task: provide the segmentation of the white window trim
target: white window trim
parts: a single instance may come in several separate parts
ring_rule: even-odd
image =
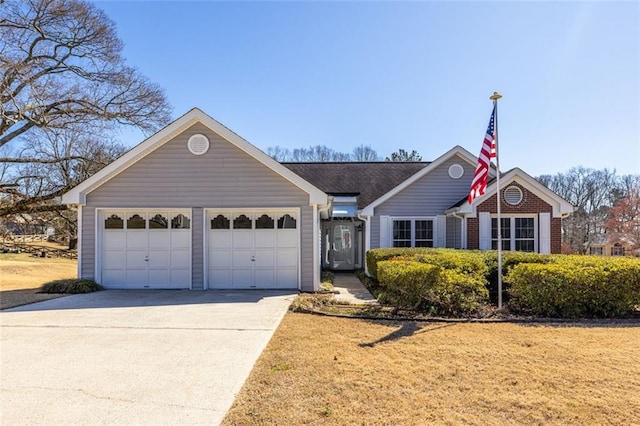
[[[432,247],[437,247],[437,237],[438,233],[437,224],[437,216],[391,216],[389,219],[388,230],[389,242],[389,247],[394,247],[393,229],[393,225],[394,221],[411,221],[411,247],[415,247],[415,221],[420,220],[427,220],[432,222],[433,229],[432,240]]]
[[[534,222],[534,251],[532,252],[539,253],[539,233],[538,214],[502,214],[500,219],[510,219],[510,228],[512,231],[510,237],[510,251],[515,251],[515,240],[516,242],[515,233],[515,218],[532,218]],[[498,218],[497,214],[491,214],[490,217],[491,218],[489,230],[491,243],[489,244],[492,248],[494,239],[491,234],[492,228],[492,220]]]

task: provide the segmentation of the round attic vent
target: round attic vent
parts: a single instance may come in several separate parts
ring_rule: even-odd
[[[195,155],[203,155],[208,151],[209,147],[209,139],[205,135],[201,134],[194,134],[189,138],[188,143],[188,148],[191,153]]]
[[[454,179],[458,179],[462,177],[464,173],[464,169],[461,165],[456,163],[457,164],[453,164],[449,167],[448,172],[449,176]]]
[[[504,190],[503,194],[505,202],[509,204],[514,206],[520,204],[523,199],[523,195],[522,191],[519,187],[515,186],[510,186]]]

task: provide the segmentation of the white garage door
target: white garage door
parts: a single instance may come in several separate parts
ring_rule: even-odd
[[[189,210],[142,210],[112,211],[101,211],[100,219],[101,235],[101,284],[107,288],[191,288],[191,215]]]
[[[208,243],[208,288],[251,289],[255,288],[270,289],[298,289],[298,268],[299,250],[298,215],[296,211],[284,211],[253,210],[249,211],[209,211],[207,215]]]

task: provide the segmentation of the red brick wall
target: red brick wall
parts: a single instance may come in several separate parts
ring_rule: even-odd
[[[513,182],[506,186],[518,186],[522,191],[523,195],[523,199],[521,203],[515,206],[506,203],[501,196],[501,214],[527,214],[544,212],[548,212],[552,214],[552,206],[547,203],[518,183]],[[467,219],[467,249],[479,249],[479,219],[476,217]],[[551,220],[551,246],[550,248],[552,253],[561,253],[561,219],[552,217]],[[488,212],[493,214],[497,213],[497,208],[496,195],[494,194],[476,207],[477,212]],[[504,187],[501,192],[502,195]]]

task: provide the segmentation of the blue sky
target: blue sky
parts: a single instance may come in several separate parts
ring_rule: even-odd
[[[492,107],[488,97],[496,90],[505,96],[499,101],[499,133],[501,170],[520,167],[534,176],[563,172],[574,166],[616,169],[620,174],[640,173],[640,5],[636,2],[254,2],[117,1],[95,1],[116,23],[127,61],[164,88],[176,118],[196,106],[261,149],[277,145],[292,149],[321,144],[345,153],[362,144],[370,145],[383,157],[400,148],[419,151],[425,160],[433,160],[456,144],[478,154]],[[121,137],[129,145],[142,141],[142,135],[126,134]]]

